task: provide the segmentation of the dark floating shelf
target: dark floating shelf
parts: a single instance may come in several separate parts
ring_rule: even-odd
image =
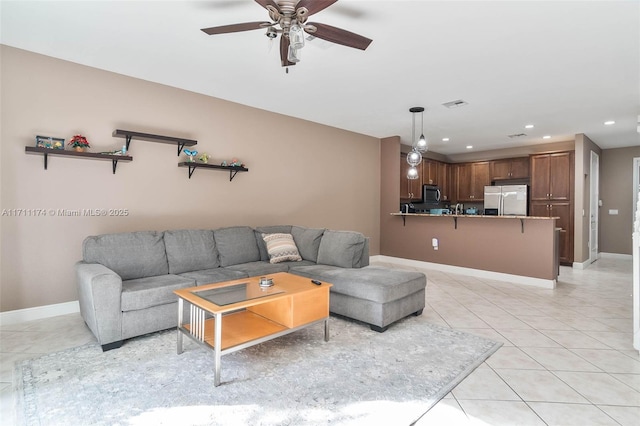
[[[133,157],[126,155],[121,155],[103,154],[91,152],[80,152],[67,150],[44,148],[41,147],[25,146],[25,153],[36,154],[42,154],[44,157],[44,169],[47,170],[48,164],[48,155],[59,156],[79,157],[87,159],[112,160],[113,169],[113,174],[115,174],[118,161],[129,162],[133,160]]]
[[[174,144],[178,146],[178,151],[177,155],[179,156],[185,146],[192,146],[197,144],[196,140],[167,136],[144,133],[125,130],[117,129],[113,131],[112,137],[116,137],[125,138],[127,151],[129,150],[129,146],[132,139],[161,143],[170,144]]]
[[[229,171],[230,175],[230,181],[232,181],[235,176],[238,172],[249,172],[248,168],[243,167],[239,166],[227,166],[215,165],[206,163],[188,162],[182,162],[178,164],[178,167],[189,167],[189,180],[196,168],[205,168],[217,170]]]

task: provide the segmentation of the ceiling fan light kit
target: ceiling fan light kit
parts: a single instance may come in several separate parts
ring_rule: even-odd
[[[268,11],[271,22],[252,22],[227,25],[201,29],[208,35],[224,34],[266,28],[266,36],[271,39],[276,39],[280,33],[280,47],[281,63],[283,67],[293,66],[300,61],[300,51],[304,46],[305,42],[304,37],[305,32],[313,36],[327,41],[362,50],[368,47],[372,40],[362,36],[342,29],[319,23],[307,23],[308,17],[334,4],[338,0],[254,0]]]

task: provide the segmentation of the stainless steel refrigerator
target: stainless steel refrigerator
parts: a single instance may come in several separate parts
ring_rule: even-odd
[[[484,186],[484,215],[506,215],[527,216],[528,199],[527,192],[528,188],[527,185],[504,185],[500,186]]]

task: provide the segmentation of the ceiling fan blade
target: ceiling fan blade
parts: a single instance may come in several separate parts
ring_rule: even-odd
[[[296,10],[300,9],[301,7],[305,7],[308,11],[307,16],[317,13],[337,2],[339,0],[300,0],[296,6]]]
[[[281,35],[280,40],[280,50],[281,62],[283,67],[295,65],[295,63],[289,61],[288,58],[288,52],[290,43],[288,38]]]
[[[312,31],[305,26],[305,31],[314,36],[334,43],[362,50],[365,50],[373,40],[362,36],[339,28],[324,24],[316,23],[309,23],[305,25],[316,27],[316,31]]]
[[[247,31],[265,28],[265,26],[269,26],[272,22],[264,21],[259,22],[251,22],[221,26],[201,29],[201,30],[209,35],[223,34],[228,33]]]

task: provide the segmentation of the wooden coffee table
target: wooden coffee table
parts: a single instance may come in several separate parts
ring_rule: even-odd
[[[332,284],[328,283],[314,284],[310,279],[287,273],[266,274],[274,283],[273,287],[262,288],[259,284],[260,277],[253,277],[182,289],[173,291],[179,298],[177,345],[178,354],[183,353],[183,336],[186,335],[198,343],[213,350],[215,355],[215,386],[220,385],[221,356],[239,350],[276,338],[318,323],[324,322],[324,340],[329,341],[329,290]],[[183,323],[185,302],[190,305],[188,325]]]

